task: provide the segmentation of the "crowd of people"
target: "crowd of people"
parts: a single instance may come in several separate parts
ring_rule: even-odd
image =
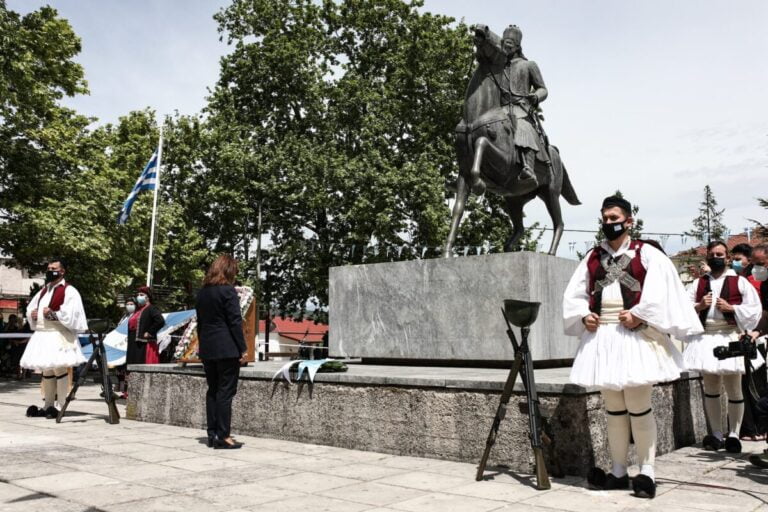
[[[682,371],[696,371],[702,376],[704,409],[710,431],[701,441],[706,450],[742,452],[741,438],[756,439],[764,435],[768,409],[768,398],[755,400],[747,409],[744,390],[750,387],[744,376],[765,365],[765,349],[752,350],[752,344],[766,334],[766,301],[768,297],[768,246],[737,246],[732,251],[724,241],[712,241],[707,245],[706,265],[686,291],[673,263],[654,241],[631,240],[629,233],[633,224],[631,204],[624,198],[612,196],[604,200],[601,210],[605,240],[586,255],[570,280],[563,299],[564,332],[581,338],[570,376],[572,383],[601,389],[606,415],[608,441],[612,466],[608,472],[596,466],[587,474],[590,487],[603,490],[630,489],[630,480],[627,469],[630,440],[634,440],[641,471],[631,482],[635,496],[652,499],[656,493],[654,462],[656,447],[656,428],[651,399],[653,384],[677,379]],[[730,343],[746,340],[748,357],[730,353]],[[768,453],[749,458],[756,465],[768,468]],[[726,423],[722,419],[722,387],[727,398]],[[682,353],[674,346],[673,337],[686,343]],[[747,429],[741,427],[745,412],[749,411]]]
[[[242,446],[230,434],[232,402],[236,392],[240,366],[244,363],[247,349],[243,332],[241,311],[237,292],[234,286],[238,271],[237,261],[231,255],[221,255],[210,266],[196,301],[197,324],[199,343],[199,355],[202,360],[208,386],[206,401],[209,446],[218,449],[236,449]],[[88,330],[87,321],[80,294],[65,278],[68,270],[64,258],[54,258],[48,263],[44,285],[34,296],[28,305],[26,315],[34,333],[22,349],[19,362],[20,368],[42,374],[43,408],[33,405],[27,409],[27,416],[54,419],[60,414],[55,403],[62,405],[68,393],[68,369],[79,366],[86,362],[77,335]],[[160,310],[154,303],[151,287],[143,286],[137,289],[135,297],[126,298],[123,320],[127,323],[127,345],[125,363],[117,368],[118,390],[126,398],[127,366],[135,364],[156,364],[161,361],[157,335],[166,323]],[[18,319],[14,314],[9,322],[15,330]]]

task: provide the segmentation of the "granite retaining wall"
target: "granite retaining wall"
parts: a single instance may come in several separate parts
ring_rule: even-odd
[[[443,369],[423,369],[421,376],[412,369],[384,367],[356,369],[351,365],[350,372],[342,374],[318,374],[314,385],[273,383],[274,367],[243,370],[233,408],[233,433],[354,449],[466,462],[479,462],[506,376],[503,370]],[[601,396],[596,390],[562,383],[562,375],[552,378],[558,370],[537,370],[536,375],[543,412],[549,416],[555,438],[555,454],[567,474],[582,475],[593,465],[609,467],[606,425]],[[206,385],[201,367],[195,366],[181,368],[170,365],[131,366],[127,412],[128,419],[199,428],[205,428],[204,398]],[[679,380],[654,386],[653,403],[658,429],[657,454],[663,454],[702,439],[706,429],[698,379],[694,376],[685,376]],[[526,398],[518,382],[488,465],[502,465],[521,472],[531,472],[533,463],[528,436],[528,418],[520,409]]]

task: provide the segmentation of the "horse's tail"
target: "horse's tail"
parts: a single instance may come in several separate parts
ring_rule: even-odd
[[[581,203],[577,196],[575,191],[570,181],[569,176],[564,164],[562,165],[563,180],[561,190],[561,194],[566,200],[569,204],[574,205],[580,205]]]

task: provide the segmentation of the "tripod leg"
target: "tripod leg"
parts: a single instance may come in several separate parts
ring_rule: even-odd
[[[74,380],[72,388],[67,396],[65,401],[61,408],[55,422],[60,423],[70,402],[74,397],[81,384],[85,381],[87,374],[97,355],[94,349],[94,351],[89,359],[81,369]]]
[[[491,449],[495,443],[499,427],[506,414],[506,409],[512,393],[516,379],[521,368],[522,363],[522,359],[519,354],[516,356],[505,385],[496,414],[494,419],[486,442],[486,446],[479,465],[476,476],[477,481],[483,480],[483,476]]]

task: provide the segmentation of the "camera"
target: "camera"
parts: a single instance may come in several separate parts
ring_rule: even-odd
[[[729,342],[727,346],[718,346],[713,349],[713,354],[718,360],[722,360],[733,357],[746,357],[750,359],[755,359],[757,356],[757,347],[750,336],[751,335],[745,333],[740,337],[738,341]]]

